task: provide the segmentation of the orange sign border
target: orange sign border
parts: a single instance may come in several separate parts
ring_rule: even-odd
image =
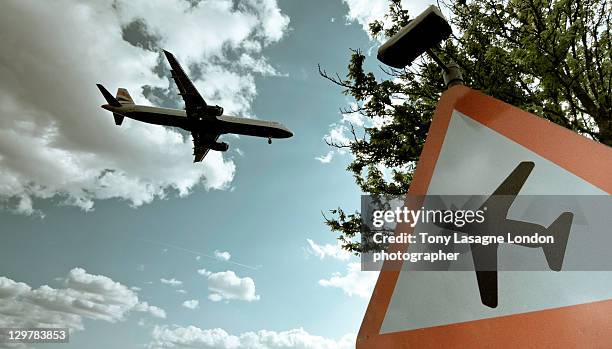
[[[356,344],[356,349],[375,348],[467,348],[517,348],[576,348],[588,345],[592,347],[612,347],[612,300],[608,300],[452,324],[407,331],[379,334],[400,271],[381,271],[358,334]],[[409,195],[425,195],[427,191],[446,133],[453,110],[457,110],[527,148],[608,193],[612,193],[612,148],[584,137],[551,122],[464,86],[453,86],[442,95],[435,111],[430,130],[409,189]]]

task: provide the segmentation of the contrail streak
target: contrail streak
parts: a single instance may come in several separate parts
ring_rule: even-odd
[[[235,265],[249,269],[253,270],[257,270],[261,268],[261,265],[253,266],[237,262],[230,260],[222,260],[213,256],[193,250],[182,247],[175,245],[163,242],[150,240],[142,238],[136,238],[139,240],[153,244],[167,247],[193,254],[193,255],[205,257],[216,261]]]

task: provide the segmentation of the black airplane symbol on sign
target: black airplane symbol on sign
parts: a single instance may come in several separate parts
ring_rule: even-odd
[[[532,234],[548,235],[554,237],[554,244],[521,243],[520,245],[535,248],[542,248],[550,270],[561,271],[573,218],[573,212],[564,212],[548,227],[537,224],[509,219],[507,217],[510,208],[535,166],[534,162],[521,162],[480,207],[485,213],[484,223],[495,229],[485,231],[487,235],[494,235],[505,236],[509,234],[513,237],[528,232]],[[484,305],[495,309],[498,305],[498,274],[497,267],[498,243],[486,245],[472,243],[470,245],[481,300]],[[436,225],[446,230],[450,230],[473,236],[483,234],[481,223],[468,223],[460,228],[451,223],[436,223]]]

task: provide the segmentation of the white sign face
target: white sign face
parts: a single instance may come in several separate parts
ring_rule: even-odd
[[[612,298],[612,272],[498,271],[499,305],[495,308],[486,307],[481,302],[475,273],[470,271],[401,271],[379,333],[396,332],[514,314],[585,303]],[[517,143],[455,110],[452,114],[449,126],[427,191],[428,195],[490,195],[521,161],[532,161],[536,165],[519,193],[523,195],[608,195],[604,191]],[[521,220],[524,218],[515,214],[516,206],[520,206],[520,196],[508,213],[508,218]],[[501,244],[499,250],[499,259],[508,254],[503,250],[524,247]],[[541,222],[532,222],[548,226],[556,217],[543,217]],[[532,253],[542,254],[541,250],[532,249]],[[568,254],[572,244],[571,239],[568,245]],[[560,207],[557,214],[567,209]],[[575,233],[570,238],[580,239]]]
[[[356,348],[403,347],[466,347],[473,348],[508,347],[609,347],[612,334],[612,269],[573,269],[578,270],[610,270],[606,271],[553,271],[546,268],[552,257],[544,254],[543,249],[500,243],[496,259],[499,266],[519,256],[542,264],[541,271],[508,271],[513,269],[487,271],[486,282],[478,283],[484,276],[473,271],[451,267],[448,271],[419,271],[408,268],[384,268],[396,264],[385,261],[357,337]],[[490,196],[515,174],[527,169],[526,178],[506,215],[505,219],[536,224],[551,230],[553,222],[564,222],[570,231],[562,265],[578,265],[577,256],[584,258],[585,245],[581,238],[590,234],[589,251],[607,258],[612,251],[612,234],[609,217],[602,221],[601,209],[595,214],[578,203],[580,197],[595,196],[606,201],[612,192],[612,148],[588,139],[536,116],[463,86],[454,86],[444,93],[440,100],[409,191],[410,196],[433,195],[471,195]],[[534,208],[534,195],[563,196],[567,199]],[[395,236],[405,234],[406,227],[397,226]],[[490,298],[484,290],[495,290],[496,298]],[[411,246],[402,246],[405,253]],[[472,251],[465,253],[472,258]]]

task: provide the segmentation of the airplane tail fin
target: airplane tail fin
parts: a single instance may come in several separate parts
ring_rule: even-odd
[[[564,212],[548,227],[547,231],[554,239],[554,244],[544,244],[542,248],[548,263],[551,270],[557,271],[561,270],[572,223],[573,219],[573,213],[569,212]]]
[[[115,113],[113,113],[113,115],[115,122],[116,125],[119,126],[122,124],[124,117],[123,115]]]
[[[122,106],[123,105],[130,104],[134,104],[134,102],[126,88],[119,88],[116,94],[116,98]],[[116,113],[113,114],[115,121],[116,125],[120,126],[123,122],[124,116]]]
[[[116,99],[122,104],[134,104],[134,102],[127,90],[124,88],[119,88],[117,91],[116,95]]]
[[[109,91],[104,88],[104,86],[100,84],[96,84],[98,88],[106,100],[109,105],[116,107],[120,107],[123,105],[116,98],[111,95]],[[121,125],[123,121],[124,117],[123,115],[117,113],[113,113],[114,120],[116,125]],[[119,91],[124,90],[126,94],[131,102],[131,98],[125,89],[123,89],[119,89],[117,95],[119,98]]]
[[[121,107],[121,103],[114,97],[111,95],[109,91],[104,88],[104,86],[100,84],[96,84],[98,88],[106,100],[109,105],[116,107]]]

